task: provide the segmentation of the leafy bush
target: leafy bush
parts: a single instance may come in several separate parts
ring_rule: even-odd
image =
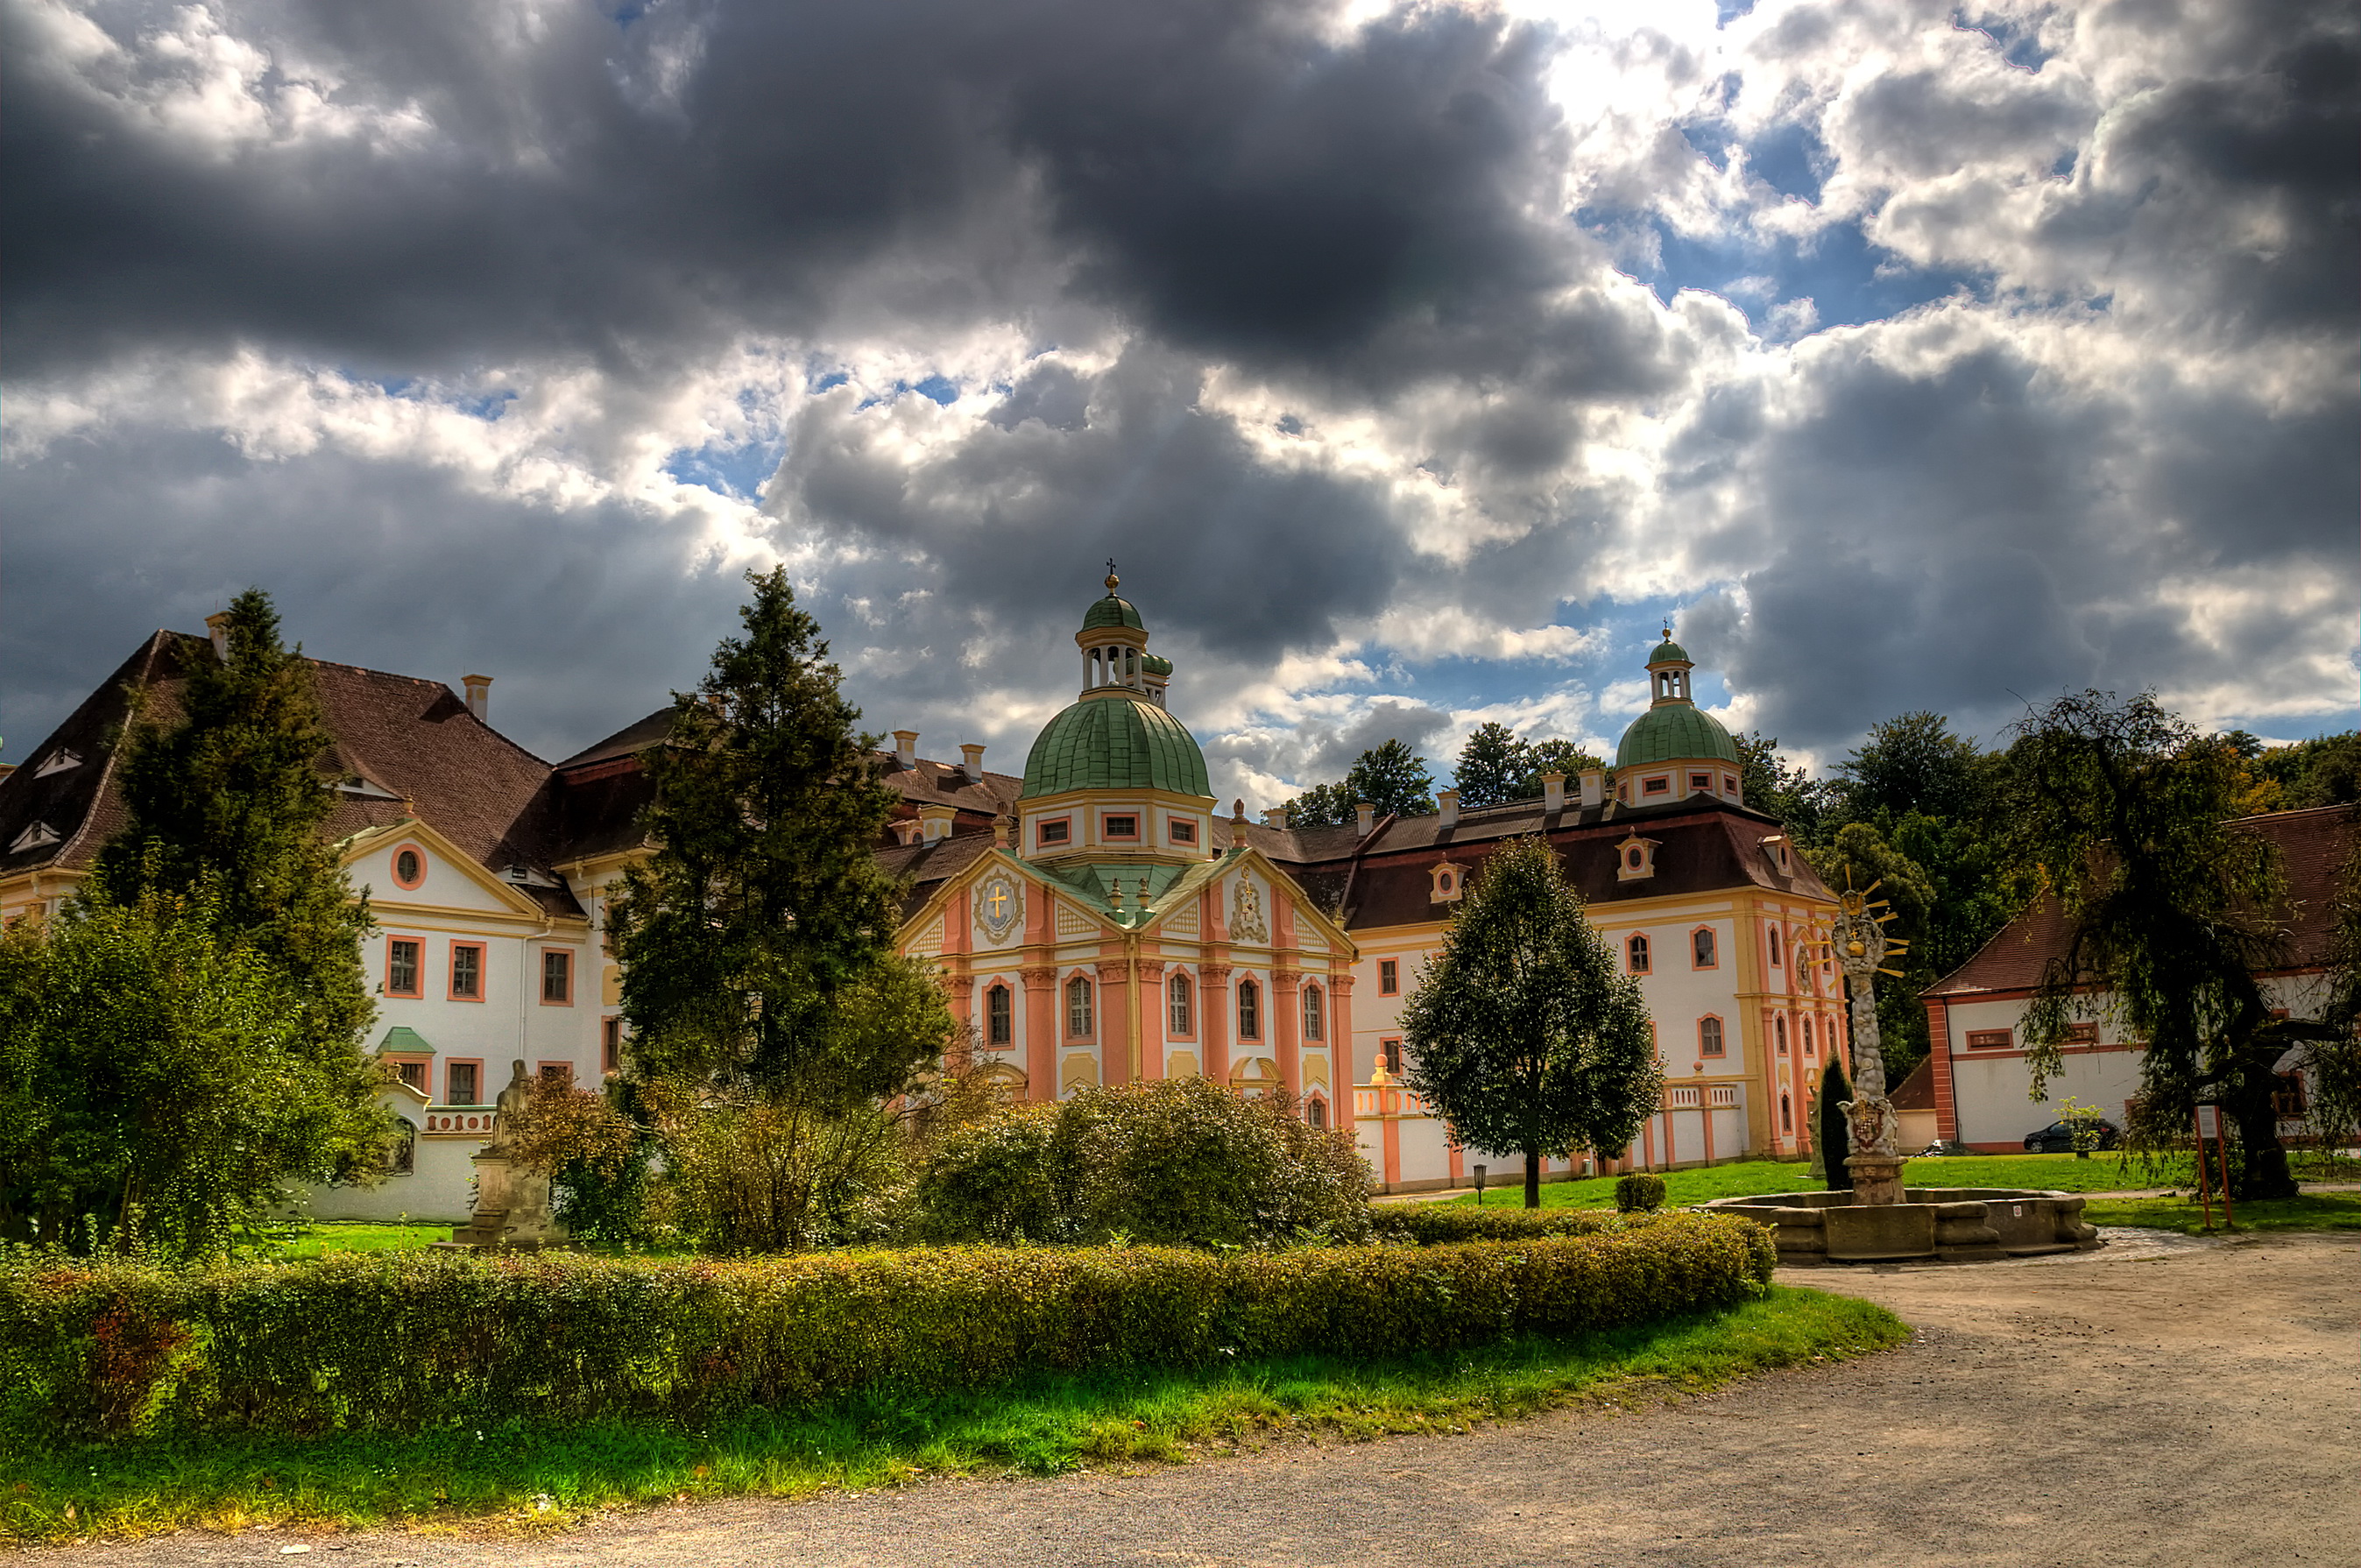
[[[1370,1216],[1373,1238],[1427,1245],[1478,1241],[1508,1241],[1553,1236],[1579,1236],[1616,1231],[1648,1223],[1652,1215],[1623,1216],[1603,1210],[1477,1208],[1454,1204],[1415,1203],[1373,1205]]]
[[[0,1270],[0,1431],[50,1440],[76,1432],[408,1431],[510,1420],[566,1422],[636,1416],[699,1420],[748,1406],[795,1407],[871,1388],[983,1387],[1033,1373],[1324,1352],[1375,1356],[1455,1349],[1523,1332],[1576,1333],[1730,1305],[1762,1294],[1774,1261],[1768,1230],[1735,1215],[1675,1214],[1618,1232],[1511,1243],[1217,1252],[1179,1248],[923,1248],[725,1260],[382,1252],[341,1254],[302,1263],[179,1272],[122,1264],[83,1268],[20,1262]]]
[[[1666,1193],[1666,1184],[1661,1177],[1644,1173],[1634,1173],[1620,1178],[1615,1188],[1615,1202],[1620,1212],[1652,1212],[1662,1208]]]
[[[893,1119],[873,1105],[842,1110],[796,1101],[775,1102],[745,1092],[717,1098],[693,1096],[669,1085],[644,1091],[659,1109],[665,1171],[649,1199],[651,1224],[659,1234],[676,1233],[724,1252],[772,1252],[884,1240],[902,1224],[906,1182],[903,1134]]]
[[[625,1243],[644,1239],[653,1140],[625,1111],[620,1100],[634,1091],[624,1080],[610,1080],[604,1090],[577,1087],[564,1078],[548,1077],[528,1080],[524,1108],[502,1132],[512,1162],[552,1178],[555,1214],[577,1239]]]
[[[1152,1245],[1270,1246],[1309,1236],[1354,1243],[1368,1234],[1367,1172],[1349,1133],[1312,1129],[1280,1099],[1245,1100],[1202,1078],[1189,1078],[1088,1090],[1055,1105],[1013,1107],[939,1137],[917,1187],[917,1234],[941,1241],[1032,1239],[1094,1243],[1123,1236]]]

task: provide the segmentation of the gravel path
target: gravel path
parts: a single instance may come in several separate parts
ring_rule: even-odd
[[[1843,1564],[1847,1568],[2073,1564],[2361,1564],[2361,1236],[2301,1235],[2200,1242],[2146,1233],[2093,1255],[1971,1266],[1811,1270],[1789,1280],[1883,1301],[1918,1328],[1908,1346],[1856,1363],[1770,1375],[1704,1398],[1630,1413],[1570,1411],[1465,1436],[1286,1449],[1128,1476],[1088,1474],[1048,1481],[954,1481],[879,1495],[694,1505],[618,1516],[565,1534],[505,1542],[418,1536],[183,1535],[132,1545],[27,1552],[19,1561],[163,1568],[296,1560],[287,1545],[308,1544],[323,1566],[465,1563],[738,1565],[1356,1564],[1424,1568]]]

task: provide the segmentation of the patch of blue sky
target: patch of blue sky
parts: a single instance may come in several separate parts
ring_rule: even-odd
[[[1730,299],[1760,325],[1775,305],[1808,297],[1814,302],[1817,325],[1824,327],[1879,321],[1962,291],[1980,291],[1985,280],[1976,274],[1954,269],[1916,268],[1869,240],[1856,222],[1837,223],[1803,238],[1731,228],[1713,236],[1686,235],[1655,215],[1586,209],[1575,214],[1576,221],[1614,246],[1619,230],[1627,235],[1634,225],[1652,233],[1653,258],[1633,256],[1639,247],[1620,246],[1640,278],[1666,303],[1682,289],[1699,289]]]
[[[2051,55],[2040,41],[2039,24],[2046,11],[2030,17],[1995,15],[1957,7],[1949,17],[1953,27],[1984,34],[2010,64],[2037,74]]]
[[[520,395],[513,390],[500,390],[456,400],[454,405],[467,414],[489,422],[497,422]]]
[[[664,472],[678,482],[704,487],[733,500],[751,502],[758,499],[763,486],[774,475],[785,454],[785,440],[774,439],[742,442],[717,442],[699,448],[676,450],[664,463]]]

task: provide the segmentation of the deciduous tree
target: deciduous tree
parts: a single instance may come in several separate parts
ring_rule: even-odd
[[[2147,1126],[2185,1128],[2199,1100],[2218,1101],[2236,1126],[2240,1147],[2239,1190],[2252,1198],[2289,1197],[2295,1190],[2276,1130],[2274,1065],[2291,1040],[2274,1022],[2256,974],[2276,958],[2281,883],[2271,844],[2231,822],[2242,773],[2236,750],[2200,736],[2146,693],[2125,702],[2095,691],[2061,697],[2017,724],[2007,771],[2010,859],[2042,894],[2055,900],[2065,927],[2063,946],[2048,963],[2024,1020],[2037,1099],[2061,1065],[2060,1048],[2071,1022],[2096,1000],[2118,1023],[2123,1037],[2147,1042],[2140,1062]]]
[[[1443,947],[1401,1013],[1405,1044],[1411,1056],[1404,1077],[1467,1146],[1497,1156],[1521,1155],[1525,1164],[1526,1207],[1538,1207],[1541,1160],[1583,1148],[1611,1152],[1625,1149],[1659,1101],[1662,1079],[1649,1016],[1636,981],[1622,973],[1612,950],[1585,918],[1583,902],[1543,840],[1529,838],[1509,841],[1488,861],[1444,932]]]

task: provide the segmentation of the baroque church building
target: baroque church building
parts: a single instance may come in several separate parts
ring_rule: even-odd
[[[1202,1074],[1248,1094],[1285,1093],[1314,1125],[1351,1128],[1381,1187],[1394,1190],[1466,1184],[1478,1160],[1404,1085],[1400,1013],[1472,878],[1505,839],[1538,833],[1551,843],[1652,1010],[1666,1082],[1663,1108],[1609,1164],[1658,1168],[1805,1151],[1809,1088],[1841,1037],[1842,989],[1819,953],[1836,902],[1771,818],[1745,805],[1737,746],[1691,696],[1689,655],[1668,637],[1648,654],[1652,705],[1622,736],[1613,774],[1545,775],[1541,797],[1462,813],[1451,790],[1423,817],[1361,813],[1354,825],[1306,829],[1218,808],[1199,744],[1168,706],[1173,671],[1112,576],[1075,635],[1082,689],[1035,739],[1020,776],[986,770],[978,744],[951,764],[922,758],[908,729],[877,762],[900,801],[880,859],[907,884],[899,948],[939,964],[973,1064],[1016,1099],[1052,1100],[1091,1086]],[[384,1102],[411,1129],[397,1175],[375,1188],[314,1191],[318,1216],[457,1218],[468,1211],[469,1158],[490,1138],[493,1102],[513,1069],[594,1081],[621,1059],[620,974],[599,943],[608,890],[648,847],[637,824],[649,792],[639,754],[666,740],[667,707],[551,766],[490,728],[489,677],[466,676],[465,688],[314,660],[339,806],[328,828],[379,921],[363,958],[379,1003],[372,1044],[389,1069]],[[159,630],[0,784],[0,920],[52,910],[124,817],[110,743],[139,690],[169,718],[186,660],[219,650],[214,641]],[[1552,1176],[1594,1168],[1587,1156],[1549,1164]],[[1521,1177],[1513,1157],[1490,1168],[1495,1182]]]

